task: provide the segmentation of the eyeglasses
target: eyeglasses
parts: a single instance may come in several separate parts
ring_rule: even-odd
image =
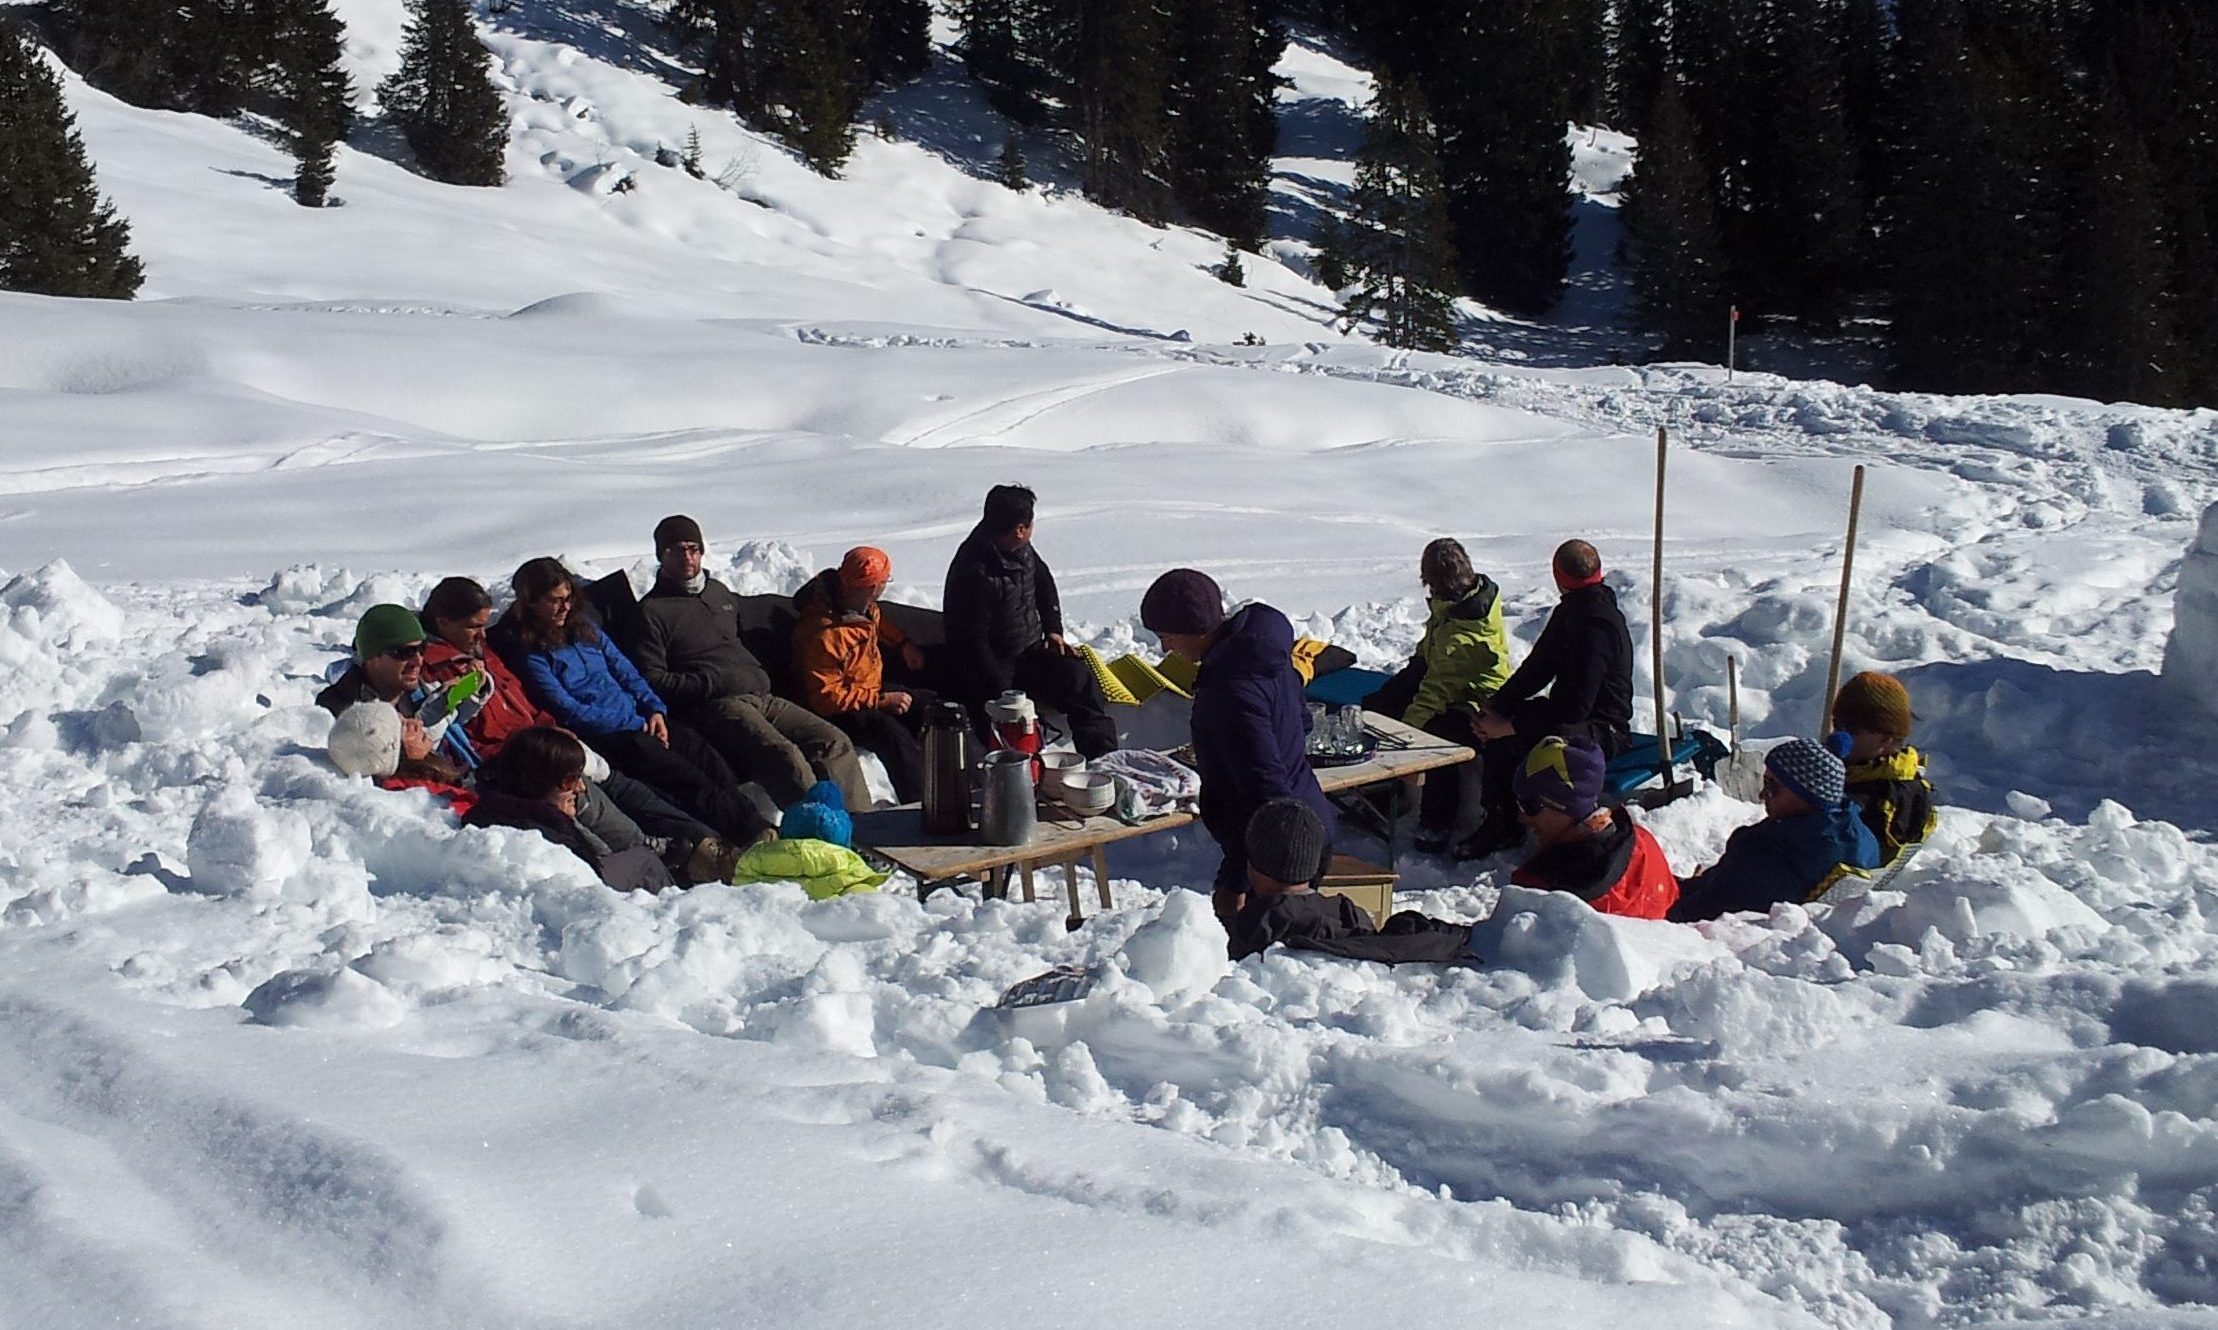
[[[566,590],[558,593],[551,593],[541,598],[541,603],[551,606],[568,606],[574,601],[574,595]]]
[[[420,658],[426,653],[426,644],[421,642],[392,647],[383,653],[388,659],[401,660]]]

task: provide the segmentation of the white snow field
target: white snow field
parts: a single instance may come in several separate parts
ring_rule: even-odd
[[[980,179],[1001,132],[950,65],[892,98],[904,141],[863,140],[847,180],[824,181],[722,115],[683,105],[643,10],[578,3],[493,20],[516,127],[505,189],[447,189],[367,151],[342,152],[336,210],[294,208],[282,155],[238,126],[129,109],[71,80],[71,104],[150,275],[134,305],[0,297],[0,1327],[942,1327],[1419,1324],[1904,1327],[2068,1323],[2122,1330],[2218,1323],[2218,720],[2211,719],[2210,535],[2202,537],[2171,682],[2157,675],[2199,509],[2218,496],[2218,416],[2058,400],[1913,397],[1694,367],[1575,368],[1616,295],[1599,269],[1557,325],[1491,324],[1489,360],[1391,354],[1331,331],[1325,294],[1300,274],[1305,217],[1334,198],[1366,80],[1308,40],[1290,52],[1280,239],[1237,291],[1209,277],[1218,242]],[[1936,839],[1888,889],[1696,927],[1601,919],[1573,900],[1500,889],[1503,867],[1407,859],[1403,903],[1482,925],[1483,968],[1390,970],[1276,952],[1232,967],[1205,902],[1209,846],[1162,836],[1113,856],[1117,908],[1066,934],[1062,909],[903,890],[812,905],[790,886],[619,897],[553,846],[521,833],[456,829],[423,798],[376,791],[325,766],[315,682],[367,605],[555,552],[594,572],[637,565],[665,512],[699,516],[718,572],[743,591],[787,588],[866,538],[892,551],[898,596],[927,603],[987,484],[1029,481],[1078,636],[1112,650],[1136,643],[1138,591],[1163,567],[1191,563],[1385,666],[1416,639],[1416,552],[1434,534],[1463,536],[1530,641],[1552,600],[1545,557],[1567,535],[1595,538],[1635,623],[1647,622],[1654,429],[1674,434],[1663,612],[1674,710],[1723,725],[1727,656],[1740,660],[1745,732],[1766,739],[1816,727],[1851,467],[1871,468],[1846,654],[1909,681],[1948,808]],[[1682,871],[1703,865],[1753,809],[1712,790],[1647,817]],[[1086,1002],[1012,1022],[986,1010],[1007,985],[1062,962],[1103,968]],[[364,89],[392,62],[397,4],[345,4]],[[650,164],[695,125],[731,189]],[[1597,135],[1580,168],[1600,210],[1628,145]]]

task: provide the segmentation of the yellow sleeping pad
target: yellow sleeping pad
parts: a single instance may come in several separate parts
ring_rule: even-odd
[[[1109,662],[1090,646],[1080,646],[1079,654],[1093,672],[1107,702],[1137,707],[1165,690],[1190,699],[1195,668],[1174,653],[1158,667],[1129,652]]]

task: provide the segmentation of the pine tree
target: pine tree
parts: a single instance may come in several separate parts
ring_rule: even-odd
[[[35,48],[7,21],[0,18],[0,180],[7,184],[0,192],[0,288],[43,295],[129,299],[143,281],[140,262],[127,252],[128,227],[97,194],[89,163],[58,83]]]
[[[1069,50],[1067,103],[1082,146],[1082,188],[1089,199],[1151,222],[1163,220],[1167,203],[1167,140],[1163,103],[1165,86],[1158,13],[1151,0],[1069,0],[1075,20]]]
[[[1026,126],[1042,123],[1046,112],[1045,98],[1052,81],[1046,37],[1049,24],[1045,0],[954,0],[954,12],[964,29],[956,47],[970,77],[985,88],[990,102],[999,113]]]
[[[1645,128],[1645,116],[1657,101],[1670,67],[1670,56],[1667,0],[1616,0],[1611,19],[1610,125],[1623,132],[1639,136]]]
[[[675,0],[667,20],[685,41],[701,50],[703,72],[687,90],[688,99],[733,108],[749,125],[784,138],[817,171],[835,176],[852,151],[865,84],[862,39],[867,37],[843,0]]]
[[[1448,0],[1441,17],[1449,28],[1440,34],[1426,92],[1437,118],[1453,245],[1467,292],[1480,300],[1520,314],[1542,314],[1557,301],[1569,270],[1571,226],[1570,153],[1562,73],[1553,65],[1560,52],[1548,0]]]
[[[1169,78],[1165,101],[1169,135],[1169,171],[1174,194],[1198,223],[1245,246],[1259,245],[1266,232],[1270,160],[1277,134],[1274,66],[1284,47],[1284,34],[1257,16],[1248,0],[1174,0],[1170,27]]]
[[[1027,172],[1027,163],[1017,134],[1012,130],[1005,138],[997,163],[996,178],[1006,188],[1020,192],[1030,190],[1031,184]]]
[[[1554,0],[1553,25],[1557,49],[1553,64],[1561,73],[1566,119],[1578,125],[1600,124],[1606,115],[1609,98],[1610,73],[1608,40],[1610,0]]]
[[[1627,256],[1633,277],[1637,308],[1644,324],[1664,334],[1664,354],[1676,358],[1699,354],[1712,346],[1727,308],[1723,252],[1709,168],[1704,164],[1676,82],[1667,80],[1642,122],[1646,125],[1622,209]]]
[[[2067,228],[2059,278],[2062,317],[2056,331],[2057,351],[2064,362],[2058,389],[2101,399],[2159,403],[2172,402],[2177,364],[2170,317],[2171,251],[2156,169],[2140,138],[2117,105],[2106,100],[2091,108],[2068,185]]]
[[[1228,244],[1222,261],[1210,270],[1212,275],[1222,282],[1236,288],[1245,286],[1245,270],[1237,247]]]
[[[46,19],[57,35],[57,53],[89,82],[126,101],[145,107],[226,116],[241,110],[268,51],[267,35],[250,0],[47,0]]]
[[[1858,154],[1843,89],[1840,30],[1832,23],[1832,0],[1766,0],[1743,52],[1747,63],[1736,78],[1768,113],[1744,137],[1736,212],[1728,224],[1735,271],[1734,287],[1760,309],[1788,314],[1820,327],[1832,326],[1844,311],[1858,275],[1857,260],[1866,228],[1865,195],[1857,179]]]
[[[506,110],[487,67],[487,53],[479,39],[465,0],[410,0],[411,20],[404,33],[400,68],[379,87],[379,95],[388,112],[397,118],[425,173],[435,180],[458,185],[498,186],[505,179]]]
[[[1381,80],[1367,118],[1345,230],[1335,240],[1344,247],[1349,279],[1359,288],[1347,299],[1344,314],[1351,327],[1376,321],[1379,340],[1396,348],[1444,351],[1455,348],[1455,268],[1433,126],[1422,93],[1412,84],[1389,77]]]
[[[273,112],[286,132],[288,148],[300,164],[295,186],[295,200],[307,207],[324,207],[333,178],[335,146],[345,138],[352,121],[351,84],[341,65],[343,29],[326,0],[263,0],[272,48],[266,80],[271,87]]]
[[[929,69],[931,6],[928,0],[861,0],[857,17],[859,26],[864,33],[861,55],[863,81],[870,86],[884,86],[912,80]]]

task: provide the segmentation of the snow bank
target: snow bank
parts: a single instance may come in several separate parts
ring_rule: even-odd
[[[2162,670],[2165,681],[2212,715],[2218,715],[2218,503],[2203,510],[2196,537],[2186,554],[2179,573],[2173,629],[2166,645]]]

